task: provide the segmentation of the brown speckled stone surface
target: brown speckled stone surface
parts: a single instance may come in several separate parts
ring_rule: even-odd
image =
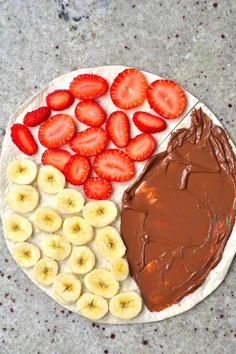
[[[73,0],[69,1],[57,0],[0,0],[0,75],[1,79],[0,102],[0,137],[2,141],[9,116],[15,111],[18,105],[54,78],[77,67],[88,67],[115,64],[134,66],[176,80],[188,90],[202,100],[222,121],[232,138],[236,143],[236,125],[235,121],[236,101],[236,0],[201,1],[185,0],[132,0]],[[0,264],[0,353],[19,354],[62,354],[82,352],[88,354],[127,354],[131,353],[144,354],[234,353],[236,349],[236,266],[234,262],[224,283],[206,300],[190,311],[175,318],[153,324],[118,326],[96,325],[74,314],[69,313],[50,299],[30,282],[11,259],[1,234],[0,243],[1,253]]]

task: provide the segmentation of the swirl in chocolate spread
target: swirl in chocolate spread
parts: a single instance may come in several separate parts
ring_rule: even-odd
[[[212,120],[199,108],[191,113],[191,127],[177,130],[171,137],[166,151],[158,154],[149,159],[143,172],[134,184],[124,193],[121,217],[121,233],[127,248],[127,256],[131,274],[137,283],[149,311],[160,311],[171,305],[179,302],[183,297],[197,289],[204,281],[210,270],[216,266],[221,259],[224,248],[234,226],[236,207],[236,159],[226,134],[222,128],[213,124]]]

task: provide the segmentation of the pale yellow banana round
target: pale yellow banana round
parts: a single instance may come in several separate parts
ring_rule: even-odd
[[[110,301],[109,305],[109,309],[112,315],[119,318],[127,320],[136,317],[140,312],[142,308],[142,300],[140,296],[135,292],[121,292],[113,297]]]
[[[39,201],[39,194],[37,190],[33,187],[29,185],[25,186],[21,185],[23,186],[13,186],[12,190],[8,193],[7,198],[7,202],[10,207],[15,211],[21,213],[27,213],[33,210],[37,205]]]
[[[94,233],[93,229],[82,217],[78,216],[73,216],[65,219],[63,225],[63,232],[68,241],[75,245],[83,245],[87,243],[93,239]]]
[[[110,226],[106,226],[106,227],[96,230],[95,242],[96,248],[99,254],[105,258],[105,259],[110,261],[117,258],[120,258],[125,254],[126,248],[120,235],[116,229],[114,227]]]
[[[7,238],[8,239],[14,242],[22,242],[27,240],[31,235],[33,230],[31,222],[27,219],[22,216],[16,214],[12,214],[4,219],[3,224],[3,229],[5,234]]]
[[[52,259],[45,257],[41,259],[35,264],[35,265],[33,269],[33,276],[36,281],[43,285],[47,286],[52,284],[58,272],[58,265],[56,261]]]
[[[95,262],[95,258],[94,254],[89,247],[85,246],[80,246],[78,247],[74,247],[72,253],[68,262],[68,264],[72,272],[78,274],[85,274],[92,270],[94,268]]]
[[[79,299],[77,302],[77,307],[80,312],[81,315],[89,319],[94,320],[98,320],[102,318],[107,314],[108,310],[108,305],[107,300],[100,296],[89,293],[84,293]]]
[[[83,216],[87,222],[91,225],[95,227],[103,227],[107,225],[108,225],[114,221],[117,215],[117,209],[115,205],[112,201],[102,200],[100,201],[94,201],[88,202],[85,206],[83,210]]]
[[[16,262],[21,266],[27,268],[34,266],[38,261],[40,257],[40,250],[36,245],[26,242],[19,242],[21,243],[16,243],[13,248],[13,256]]]
[[[123,258],[116,258],[118,259],[114,259],[111,264],[111,272],[114,278],[118,281],[124,281],[128,276],[129,272],[129,268],[127,260]]]
[[[43,250],[43,252],[45,256],[59,261],[64,259],[67,258],[71,251],[71,246],[70,242],[68,242],[64,236],[62,236],[55,234],[47,234],[49,235],[44,235],[42,244]]]
[[[49,165],[44,165],[46,166],[42,166],[39,170],[38,177],[37,179],[38,185],[43,192],[50,194],[55,194],[59,192],[59,191],[63,189],[66,183],[63,173],[54,167]]]
[[[35,179],[37,174],[37,167],[35,163],[31,160],[24,159],[26,160],[14,160],[10,162],[7,168],[7,177],[13,182],[18,184],[25,185],[32,183]]]
[[[66,188],[62,190],[57,194],[55,199],[57,208],[61,213],[66,214],[78,213],[83,209],[84,205],[84,198],[82,194],[76,190],[67,188]]]
[[[60,301],[61,299],[63,303],[71,303],[75,302],[79,298],[81,291],[81,284],[79,280],[76,276],[71,273],[66,273],[66,272],[58,275],[55,279],[53,283],[53,291],[55,295],[59,297]]]
[[[62,223],[62,219],[53,209],[44,207],[41,207],[36,210],[34,214],[34,223],[40,230],[51,233],[56,231],[60,229]]]
[[[86,288],[91,292],[97,295],[99,295],[105,298],[110,298],[116,294],[118,292],[119,288],[119,283],[115,280],[110,271],[108,271],[104,269],[94,269],[89,273],[85,276],[84,280]]]

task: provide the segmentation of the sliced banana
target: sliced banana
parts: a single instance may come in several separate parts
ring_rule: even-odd
[[[95,242],[96,248],[100,255],[104,257],[106,259],[110,261],[111,260],[122,257],[125,254],[126,248],[122,240],[120,235],[116,229],[114,227],[110,226],[106,226],[106,227],[99,229],[96,231]]]
[[[86,288],[93,293],[97,295],[99,295],[105,298],[110,298],[116,294],[118,292],[119,288],[119,283],[115,280],[110,271],[108,271],[104,269],[94,269],[89,273],[85,276],[84,280]]]
[[[27,213],[33,210],[37,205],[39,201],[39,194],[37,190],[34,187],[30,186],[14,186],[7,196],[7,202],[10,207],[15,211],[21,213]]]
[[[77,245],[83,245],[87,243],[93,239],[94,233],[93,229],[82,217],[78,216],[73,216],[65,219],[63,225],[63,232],[65,236],[72,244]]]
[[[63,303],[71,303],[75,302],[79,298],[81,291],[81,285],[80,281],[76,277],[76,276],[71,273],[66,273],[66,272],[58,275],[55,279],[53,283],[53,291],[56,297]]]
[[[58,261],[63,260],[70,254],[71,250],[71,246],[70,242],[67,241],[65,237],[55,234],[47,234],[49,235],[44,235],[43,241],[42,243],[43,251],[46,257],[48,257]]]
[[[35,163],[31,160],[14,160],[10,162],[7,168],[7,177],[13,182],[18,184],[25,185],[32,183],[35,179],[37,174],[37,167]]]
[[[77,307],[81,314],[83,316],[89,319],[94,320],[98,320],[105,316],[107,314],[108,310],[108,305],[107,300],[106,300],[100,296],[89,293],[84,293],[79,299],[77,302]]]
[[[91,225],[95,227],[103,227],[107,225],[108,225],[114,221],[117,215],[117,209],[115,205],[112,201],[103,200],[101,201],[94,201],[88,202],[85,206],[83,210],[83,216],[87,222]]]
[[[93,252],[86,246],[81,246],[79,247],[75,247],[72,252],[71,256],[68,262],[68,264],[72,272],[78,274],[85,274],[92,270],[94,268],[95,262],[95,257]]]
[[[81,211],[83,209],[84,205],[84,198],[82,194],[76,190],[67,188],[66,188],[62,190],[56,195],[56,206],[58,210],[62,213],[67,214],[77,213]]]
[[[43,285],[47,286],[52,284],[58,272],[58,265],[56,261],[52,259],[45,257],[41,259],[35,264],[35,265],[33,269],[33,276],[36,281]]]
[[[39,186],[42,190],[44,192],[50,194],[55,194],[57,193],[64,188],[66,182],[63,173],[54,167],[49,165],[44,165],[46,166],[42,166],[39,170],[37,181]]]
[[[130,319],[136,317],[140,312],[142,308],[142,300],[140,296],[137,293],[133,292],[121,292],[115,296],[111,299],[109,305],[109,309],[112,315],[119,318],[124,319]]]
[[[34,214],[34,223],[40,230],[51,233],[57,231],[61,226],[62,222],[62,218],[53,210],[51,208],[41,207],[36,210]]]
[[[33,230],[31,222],[27,219],[22,216],[15,214],[13,214],[9,216],[3,221],[3,229],[7,238],[8,239],[14,242],[22,242],[28,239],[31,235]]]
[[[13,256],[16,262],[21,266],[27,268],[34,266],[36,264],[40,257],[40,250],[37,246],[27,242],[21,242],[16,244],[15,244],[13,248]]]
[[[129,272],[129,268],[128,263],[124,258],[118,258],[114,260],[113,260],[111,264],[111,272],[113,276],[116,280],[121,281],[125,280],[128,276]]]

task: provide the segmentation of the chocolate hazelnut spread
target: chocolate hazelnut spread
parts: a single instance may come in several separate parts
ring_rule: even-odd
[[[210,270],[216,266],[221,259],[224,248],[233,228],[235,222],[236,202],[236,159],[226,134],[222,128],[213,124],[212,120],[199,108],[191,113],[191,127],[180,129],[172,134],[166,151],[158,154],[149,159],[143,172],[134,184],[124,192],[121,216],[121,233],[127,248],[127,256],[131,274],[139,287],[147,307],[151,311],[160,311],[171,305],[179,302],[183,297],[197,289],[204,281]]]

